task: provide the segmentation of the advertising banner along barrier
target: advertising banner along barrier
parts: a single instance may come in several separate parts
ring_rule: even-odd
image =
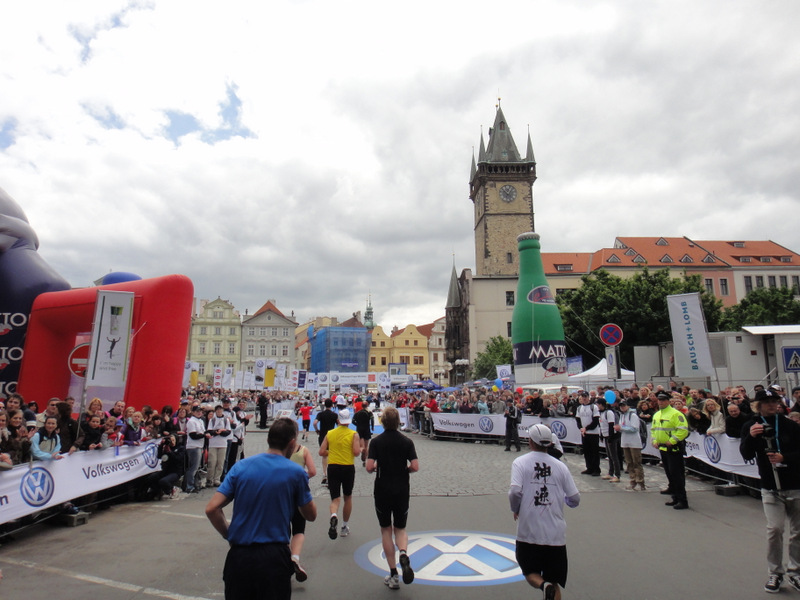
[[[59,460],[39,461],[17,466],[10,470],[0,473],[0,524],[58,505],[76,498],[114,486],[160,470],[161,464],[158,454],[158,442],[152,441],[133,447],[122,447],[74,453]]]
[[[686,441],[686,455],[697,459],[724,472],[755,478],[759,477],[757,467],[753,461],[745,462],[739,452],[739,441],[724,434],[704,435],[692,431]],[[431,417],[435,432],[485,435],[505,437],[505,416],[497,414],[488,415],[447,413],[431,413]],[[556,418],[542,418],[524,415],[522,421],[518,426],[518,432],[521,439],[527,439],[529,427],[537,423],[544,423],[548,425],[561,442],[581,446],[581,435],[576,420],[570,417]],[[642,453],[646,455],[658,457],[660,453],[650,445],[650,434]]]

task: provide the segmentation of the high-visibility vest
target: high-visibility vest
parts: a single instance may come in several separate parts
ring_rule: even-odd
[[[685,415],[671,406],[668,406],[655,413],[652,420],[651,431],[653,443],[658,445],[659,450],[678,450],[677,445],[687,437],[689,433],[688,425]],[[667,441],[674,445],[671,447],[666,446]]]

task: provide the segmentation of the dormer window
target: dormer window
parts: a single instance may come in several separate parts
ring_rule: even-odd
[[[657,240],[656,245],[661,246],[665,246],[669,245],[668,241],[666,240],[662,237]]]
[[[635,256],[637,253],[633,248],[629,248],[625,253],[626,256]]]
[[[620,262],[620,258],[614,254],[613,254],[608,258],[607,262],[610,263],[618,263]]]
[[[751,261],[751,257],[747,256],[743,256],[739,258],[740,262],[745,263],[750,263]]]
[[[681,263],[693,263],[694,261],[694,259],[690,256],[687,254],[685,254],[680,260]]]
[[[744,248],[745,246],[745,242],[741,241],[736,241],[732,242],[732,245],[737,248]]]
[[[770,257],[760,257],[760,262],[764,263],[768,263],[772,262],[772,258]]]
[[[647,262],[645,258],[642,255],[638,254],[637,255],[633,260],[634,263],[645,263]]]
[[[556,270],[559,271],[573,271],[573,265],[571,264],[558,264],[554,266],[556,266]]]
[[[712,263],[716,262],[716,260],[711,254],[707,255],[703,258],[702,262],[707,263]]]
[[[665,254],[660,260],[661,263],[672,263],[674,262],[672,258],[667,254]]]
[[[786,263],[791,263],[792,261],[792,257],[790,256],[781,256],[780,259],[781,262]]]

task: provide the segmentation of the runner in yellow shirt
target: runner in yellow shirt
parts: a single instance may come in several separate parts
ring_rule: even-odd
[[[319,450],[319,455],[328,459],[328,468],[327,472],[329,492],[331,496],[329,537],[333,540],[337,538],[338,517],[337,513],[340,502],[340,495],[344,494],[343,518],[340,536],[345,537],[350,533],[348,522],[352,511],[352,496],[355,474],[354,457],[360,455],[361,451],[359,435],[355,431],[349,428],[352,418],[350,410],[341,408],[338,415],[338,427],[328,432]]]

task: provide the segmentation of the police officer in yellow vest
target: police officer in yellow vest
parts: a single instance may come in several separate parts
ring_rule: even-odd
[[[668,488],[661,494],[670,494],[673,499],[665,504],[679,510],[688,508],[688,503],[685,486],[684,453],[684,441],[689,433],[687,421],[685,415],[670,405],[671,397],[669,393],[662,391],[656,394],[659,409],[653,417],[651,427],[652,445],[660,451],[661,459],[668,482]]]

